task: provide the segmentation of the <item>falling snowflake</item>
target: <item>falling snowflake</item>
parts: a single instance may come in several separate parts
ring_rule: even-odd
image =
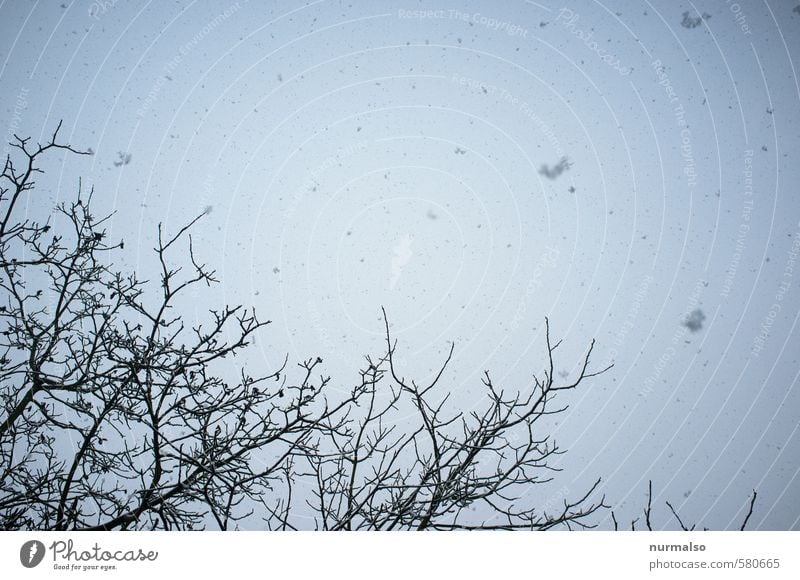
[[[683,323],[691,332],[697,332],[702,329],[703,322],[706,318],[706,317],[702,310],[698,308],[691,312]]]
[[[559,176],[565,171],[570,168],[572,164],[569,161],[567,157],[562,157],[556,165],[552,167],[544,164],[539,168],[539,173],[552,180],[556,179]]]
[[[690,17],[688,11],[682,13],[683,18],[681,22],[681,26],[688,29],[695,28],[701,25],[703,21],[709,19],[710,15],[704,12],[701,16],[695,17]]]
[[[122,152],[118,152],[118,160],[112,163],[116,167],[120,167],[124,165],[128,165],[132,158],[132,154]]]

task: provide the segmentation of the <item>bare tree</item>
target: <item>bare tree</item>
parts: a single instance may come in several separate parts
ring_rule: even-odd
[[[653,531],[652,517],[652,480],[648,481],[647,503],[643,511],[644,519],[644,527],[638,528],[641,530]],[[693,531],[697,528],[696,524],[687,525],[680,517],[675,509],[669,501],[665,501],[665,504],[670,511],[678,525],[680,530],[685,531]],[[744,531],[752,515],[757,497],[757,491],[754,489],[748,505],[746,514],[740,526],[739,531]],[[615,532],[619,530],[619,523],[616,518],[614,511],[612,511],[611,516]],[[636,518],[631,521],[630,526],[631,531],[637,531],[636,525],[642,518]],[[704,527],[703,530],[707,532],[709,528]]]
[[[438,530],[471,529],[549,529],[556,526],[593,527],[588,517],[605,506],[602,499],[590,500],[600,483],[598,479],[581,498],[554,506],[549,514],[531,498],[532,486],[550,481],[557,470],[548,463],[561,450],[551,438],[542,419],[566,410],[566,405],[555,405],[559,393],[576,388],[583,381],[608,369],[593,373],[588,370],[593,341],[584,359],[579,376],[570,384],[555,385],[553,355],[561,341],[551,345],[548,321],[546,328],[548,366],[541,379],[535,377],[528,393],[508,392],[495,386],[488,371],[483,376],[486,404],[478,411],[448,411],[449,393],[434,392],[454,352],[452,344],[446,360],[431,382],[422,385],[401,375],[395,364],[396,343],[392,341],[384,310],[387,354],[361,371],[361,383],[353,394],[366,410],[348,422],[344,438],[331,429],[330,453],[307,456],[311,474],[317,484],[314,492],[318,526],[323,529]],[[381,394],[382,384],[389,383]]]
[[[238,355],[268,323],[240,305],[210,311],[204,324],[189,327],[180,313],[191,288],[216,283],[215,273],[195,257],[190,230],[200,216],[171,236],[159,225],[155,256],[160,273],[156,284],[142,281],[132,274],[114,271],[109,256],[124,246],[109,240],[107,216],[97,219],[91,213],[92,190],[85,194],[79,184],[76,201],[57,206],[54,216],[42,223],[21,216],[26,198],[32,196],[40,158],[48,152],[87,154],[57,140],[60,126],[44,146],[16,137],[13,148],[21,163],[8,155],[0,180],[0,455],[0,528],[73,530],[229,528],[259,524],[270,529],[536,529],[593,527],[591,515],[607,506],[598,494],[599,479],[577,499],[541,508],[531,492],[532,486],[549,481],[557,470],[550,461],[561,451],[548,433],[547,418],[566,409],[558,397],[608,369],[589,371],[592,341],[577,379],[564,385],[553,381],[554,353],[561,343],[552,344],[547,322],[547,366],[524,393],[501,388],[484,374],[485,404],[478,410],[460,412],[438,386],[454,351],[453,347],[433,381],[420,385],[397,369],[394,343],[385,313],[386,353],[375,359],[368,357],[354,389],[332,388],[331,378],[321,373],[322,359],[312,357],[291,369],[286,364],[251,376],[244,368],[232,379],[222,360]],[[184,265],[172,263],[182,247]]]

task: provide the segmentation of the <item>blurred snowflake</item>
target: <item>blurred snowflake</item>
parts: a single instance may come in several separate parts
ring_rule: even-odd
[[[569,161],[567,157],[562,157],[556,165],[552,167],[544,164],[539,168],[539,173],[552,180],[556,179],[559,176],[565,171],[570,168],[572,164]]]
[[[702,310],[698,308],[691,312],[683,323],[691,332],[697,332],[702,329],[703,322],[706,318],[706,317]]]

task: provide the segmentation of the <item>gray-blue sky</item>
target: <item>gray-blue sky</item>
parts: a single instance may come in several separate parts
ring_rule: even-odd
[[[798,176],[800,14],[788,2],[587,2],[428,2],[132,3],[98,2],[7,2],[0,5],[0,96],[5,132],[44,138],[61,118],[69,141],[96,153],[91,158],[52,159],[28,210],[34,215],[73,195],[78,176],[95,188],[98,205],[116,212],[112,234],[128,241],[119,265],[147,274],[157,221],[174,228],[210,207],[196,234],[199,254],[219,271],[222,285],[192,306],[199,312],[221,300],[252,305],[273,322],[251,355],[253,365],[320,355],[343,389],[355,378],[362,355],[382,348],[381,304],[387,308],[408,374],[429,374],[454,340],[457,352],[444,384],[464,409],[480,403],[480,374],[487,368],[507,388],[521,388],[543,364],[543,318],[549,315],[554,334],[566,338],[559,371],[570,375],[591,338],[597,338],[597,365],[615,360],[615,369],[573,394],[571,408],[554,427],[560,444],[570,451],[560,461],[565,470],[551,487],[534,492],[546,498],[578,494],[599,475],[620,517],[636,517],[643,505],[647,479],[653,478],[656,504],[668,498],[686,519],[720,529],[738,525],[753,487],[760,491],[752,526],[765,529],[799,528],[798,347],[800,209]],[[570,164],[560,175],[546,172],[564,157]],[[655,524],[674,526],[663,512]]]

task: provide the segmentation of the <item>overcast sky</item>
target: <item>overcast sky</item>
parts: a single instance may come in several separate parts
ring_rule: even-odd
[[[685,520],[716,529],[739,528],[752,489],[759,491],[751,529],[800,529],[800,459],[798,374],[800,286],[800,88],[795,68],[800,52],[800,6],[791,1],[747,2],[450,2],[121,2],[0,2],[0,76],[3,143],[14,133],[44,140],[62,118],[64,139],[95,154],[87,158],[51,156],[28,207],[30,215],[47,214],[58,201],[74,199],[78,177],[94,187],[98,211],[116,211],[111,234],[127,241],[117,266],[148,274],[157,222],[174,230],[204,211],[208,214],[195,230],[198,253],[217,270],[222,283],[192,303],[198,315],[222,301],[251,305],[272,322],[249,357],[257,366],[321,355],[340,389],[354,381],[364,353],[379,354],[383,344],[381,305],[387,309],[405,373],[422,379],[434,370],[454,340],[456,354],[442,385],[464,411],[481,404],[480,374],[486,369],[507,389],[524,388],[544,366],[543,320],[548,315],[554,336],[566,339],[556,370],[569,379],[591,339],[596,338],[595,364],[616,366],[571,394],[571,408],[553,426],[565,454],[557,480],[537,493],[544,499],[580,495],[599,476],[619,519],[639,517],[652,478],[657,527],[675,528],[663,502],[668,499]]]

